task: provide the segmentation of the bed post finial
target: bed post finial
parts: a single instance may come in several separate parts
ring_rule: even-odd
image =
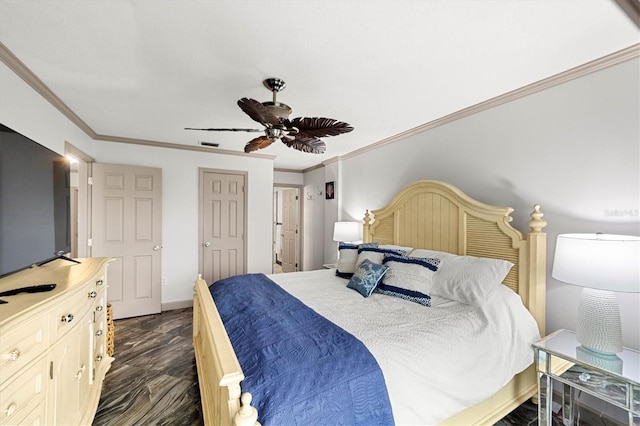
[[[536,204],[533,211],[530,215],[532,219],[528,223],[532,232],[541,232],[543,228],[547,226],[547,222],[541,218],[545,215],[541,211],[541,206]]]
[[[370,239],[370,226],[372,221],[372,217],[368,209],[367,208],[363,221],[363,235],[362,235],[364,243],[371,242]]]
[[[367,209],[365,213],[364,220],[364,224],[366,225],[370,225],[371,223],[371,215],[368,209]]]
[[[249,392],[246,392],[241,395],[241,407],[234,417],[234,426],[260,426],[260,424],[257,420],[258,414],[256,409],[249,404],[251,404],[252,396]]]

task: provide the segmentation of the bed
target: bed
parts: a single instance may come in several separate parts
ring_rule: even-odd
[[[546,256],[546,234],[542,231],[546,224],[539,206],[534,206],[529,223],[529,232],[523,234],[511,226],[511,208],[490,206],[473,199],[451,185],[437,181],[418,181],[401,190],[386,207],[365,213],[363,228],[363,239],[365,243],[375,242],[379,244],[431,250],[476,258],[502,259],[513,265],[504,279],[500,291],[501,296],[525,307],[536,331],[535,336],[544,335]],[[251,393],[242,391],[242,383],[245,377],[207,283],[199,278],[195,283],[193,334],[204,421],[211,425],[254,425],[259,415],[251,403]],[[452,425],[493,424],[523,402],[536,394],[537,378],[534,365],[530,364],[492,394],[463,406],[448,407],[447,416],[435,415],[438,423]],[[338,298],[344,302],[350,297],[361,297],[350,289],[345,289],[346,280],[336,277],[334,269],[268,276],[302,301],[312,305],[323,296],[313,294],[305,301],[306,290],[298,290],[290,281],[310,282],[309,288],[319,288],[318,282],[325,282],[337,291],[348,291]],[[389,393],[396,424],[412,423],[413,415],[410,411],[435,410],[426,401],[406,407],[394,404],[393,392],[399,391],[391,389]],[[389,389],[401,387],[403,381],[412,384],[417,381],[411,372],[388,378],[383,364],[388,363],[393,356],[383,354],[380,362]],[[435,297],[433,311],[448,304],[446,299]],[[458,315],[469,315],[469,308],[457,305]],[[466,382],[466,377],[457,377],[452,372],[451,383]],[[482,306],[479,316],[490,316]],[[320,311],[326,308],[313,305],[313,309]],[[514,333],[519,331],[514,328],[503,332]],[[438,366],[437,360],[429,360],[430,364]],[[387,304],[391,305],[405,302],[399,300]],[[456,358],[456,364],[466,364]],[[366,300],[383,300],[372,297]],[[457,369],[446,367],[453,372]]]

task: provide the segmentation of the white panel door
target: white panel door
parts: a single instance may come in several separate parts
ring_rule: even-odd
[[[206,282],[212,283],[220,279],[245,273],[245,184],[246,176],[242,174],[228,173],[201,170],[201,227],[200,245],[201,249],[201,271]]]
[[[93,163],[92,203],[92,257],[111,257],[116,259],[109,265],[109,285],[108,300],[112,307],[114,319],[152,314],[161,312],[161,218],[162,170],[157,168],[123,165]]]
[[[298,189],[286,189],[283,191],[282,204],[282,268],[283,272],[292,272],[297,271],[298,267],[298,220]]]

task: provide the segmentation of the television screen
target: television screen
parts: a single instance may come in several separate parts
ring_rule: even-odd
[[[70,168],[68,160],[63,156],[27,138],[0,124],[0,277],[61,254],[68,254],[71,250],[70,205]]]

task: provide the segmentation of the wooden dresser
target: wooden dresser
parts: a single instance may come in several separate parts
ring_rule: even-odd
[[[100,397],[102,383],[113,359],[107,355],[106,337],[107,333],[107,276],[106,271],[110,258],[79,259],[79,264],[60,259],[39,267],[33,267],[0,279],[0,292],[16,288],[41,284],[56,283],[56,288],[49,292],[0,297],[10,303],[0,304],[0,425],[10,424],[71,425],[90,425],[94,418]]]

